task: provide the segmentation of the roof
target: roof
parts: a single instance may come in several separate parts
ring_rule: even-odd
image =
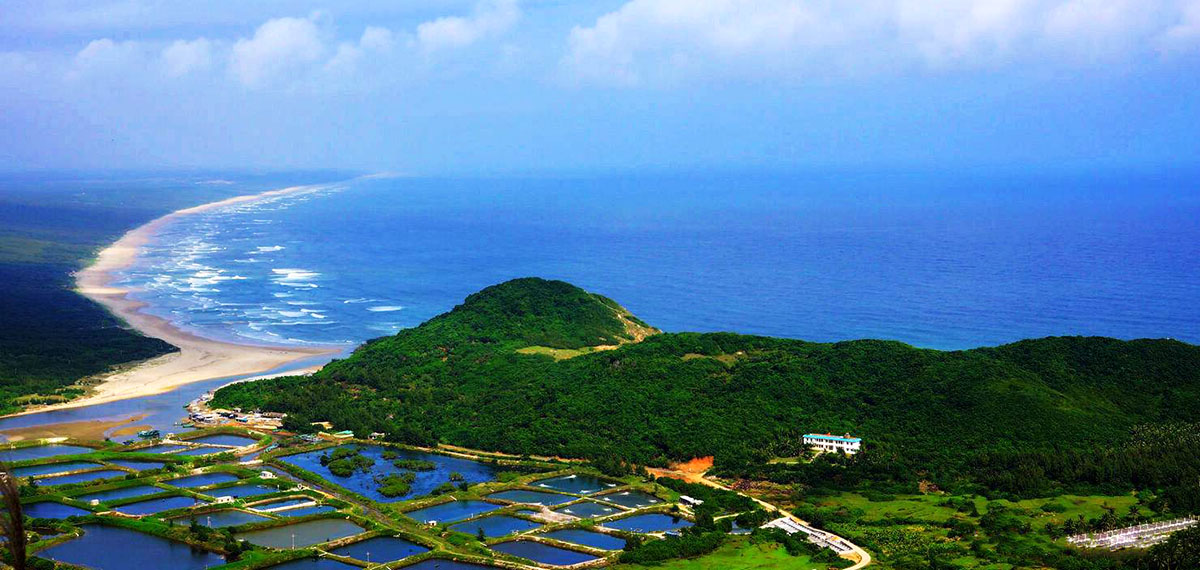
[[[861,442],[861,438],[853,437],[849,437],[835,436],[827,434],[807,434],[803,437],[808,438],[827,440],[845,442]]]

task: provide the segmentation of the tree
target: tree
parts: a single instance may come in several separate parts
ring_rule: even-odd
[[[6,512],[0,515],[0,529],[6,540],[11,558],[10,562],[15,570],[25,570],[27,566],[27,538],[24,525],[22,506],[20,500],[20,485],[6,462],[0,462],[0,492]]]

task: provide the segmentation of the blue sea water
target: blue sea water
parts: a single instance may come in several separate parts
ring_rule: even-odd
[[[959,172],[828,172],[784,175],[638,176],[599,178],[461,179],[368,178],[327,185],[306,193],[217,209],[172,223],[124,278],[158,313],[208,336],[289,344],[353,344],[412,326],[447,310],[478,289],[512,278],[530,275],[563,279],[617,300],[647,322],[669,331],[732,331],[826,341],[865,338],[895,339],[923,347],[958,349],[1050,335],[1102,335],[1122,338],[1167,337],[1200,342],[1200,176],[1179,174]]]

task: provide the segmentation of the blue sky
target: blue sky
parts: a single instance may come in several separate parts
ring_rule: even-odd
[[[6,0],[0,7],[0,152],[0,169],[83,168],[340,168],[426,174],[722,168],[786,169],[825,165],[876,166],[1116,165],[1153,168],[1200,164],[1200,0],[865,0],[861,1],[733,0],[315,2],[275,0],[233,2]]]

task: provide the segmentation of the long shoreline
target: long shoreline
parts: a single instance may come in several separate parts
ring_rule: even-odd
[[[132,266],[138,259],[140,250],[154,239],[160,230],[175,220],[226,206],[312,190],[319,186],[296,186],[252,195],[239,196],[179,210],[155,219],[130,231],[99,253],[94,263],[76,273],[76,291],[101,305],[142,334],[162,340],[178,348],[177,352],[150,359],[127,369],[104,375],[88,394],[68,402],[30,409],[6,417],[39,413],[54,410],[83,407],[167,392],[190,383],[235,376],[262,374],[297,361],[339,353],[343,349],[334,347],[293,347],[231,342],[205,338],[182,329],[167,320],[143,311],[147,304],[130,298],[131,289],[112,285],[118,278],[117,273]]]

